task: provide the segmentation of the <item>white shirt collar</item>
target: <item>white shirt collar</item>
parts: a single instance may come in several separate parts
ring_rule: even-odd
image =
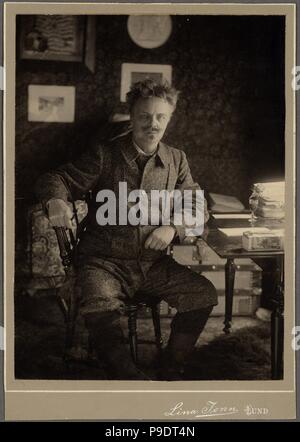
[[[157,146],[157,149],[152,153],[148,154],[143,151],[137,144],[134,140],[135,139],[132,139],[133,143],[133,145],[139,154],[144,156],[146,157],[150,157],[156,153],[158,148]]]

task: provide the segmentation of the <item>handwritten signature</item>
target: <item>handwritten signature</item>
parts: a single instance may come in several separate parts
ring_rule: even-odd
[[[220,416],[233,415],[239,413],[239,409],[234,406],[218,406],[218,402],[209,401],[200,409],[184,409],[184,405],[182,401],[178,403],[168,411],[165,412],[164,415],[169,417],[174,416],[188,416],[196,418],[199,418],[215,416]]]
[[[183,402],[178,402],[175,406],[171,407],[168,411],[164,412],[164,415],[170,417],[181,417],[200,418],[220,416],[226,416],[238,414],[240,411],[237,406],[218,405],[218,402],[214,401],[207,401],[205,405],[198,409],[188,409],[184,408]],[[269,409],[264,407],[265,408],[259,408],[249,404],[247,404],[242,411],[248,416],[254,415],[259,417],[259,415],[264,416],[269,413]]]

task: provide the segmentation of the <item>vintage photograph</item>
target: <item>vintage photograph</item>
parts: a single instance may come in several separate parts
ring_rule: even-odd
[[[13,376],[15,381],[76,381],[108,381],[128,381],[127,389],[137,385],[170,389],[206,382],[207,390],[217,381],[257,382],[276,389],[276,382],[290,382],[292,355],[285,333],[289,334],[294,307],[293,276],[286,282],[287,265],[292,263],[292,246],[287,247],[286,227],[291,211],[285,195],[291,184],[287,163],[293,144],[286,141],[290,133],[290,107],[286,96],[287,19],[285,14],[225,14],[167,13],[92,13],[68,14],[57,9],[57,14],[17,14],[15,40],[15,100],[14,233]],[[86,63],[88,23],[94,24],[87,54],[93,70]],[[286,283],[289,291],[288,304],[285,295]]]

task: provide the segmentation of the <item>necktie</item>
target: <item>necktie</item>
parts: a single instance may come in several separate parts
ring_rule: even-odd
[[[151,156],[142,155],[140,153],[136,159],[137,164],[140,171],[141,172],[143,172],[144,168],[150,157]]]

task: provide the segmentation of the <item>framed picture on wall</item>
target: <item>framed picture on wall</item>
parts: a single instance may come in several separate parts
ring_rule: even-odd
[[[75,114],[75,86],[59,86],[37,85],[30,85],[28,88],[28,121],[35,122],[53,122],[70,123],[74,122]]]
[[[171,34],[172,28],[172,23],[171,16],[167,15],[130,15],[128,19],[127,24],[128,32],[132,40],[139,46],[144,48],[151,49],[159,47],[163,45],[167,41]]]
[[[150,78],[158,82],[162,82],[165,80],[171,84],[172,80],[172,65],[146,64],[123,63],[121,70],[121,91],[120,98],[121,102],[125,102],[127,93],[130,89],[131,85],[139,81],[143,81],[147,78]]]
[[[20,30],[19,47],[20,59],[47,61],[83,62],[90,70],[94,72],[95,64],[94,60],[95,46],[95,17],[90,17],[71,15],[29,15],[20,17]]]

